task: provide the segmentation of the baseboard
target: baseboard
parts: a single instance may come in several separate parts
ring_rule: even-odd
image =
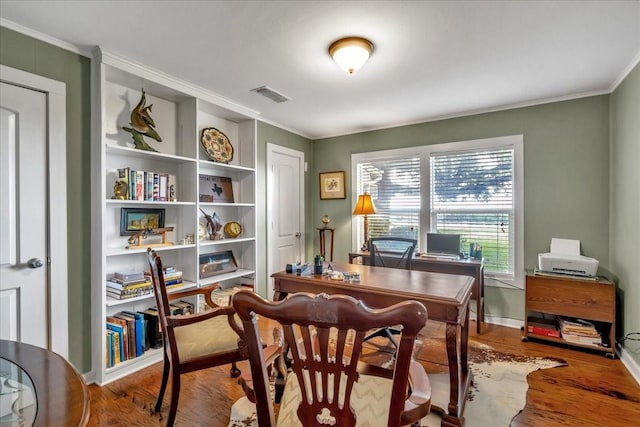
[[[485,315],[485,323],[493,324],[506,327],[518,329],[522,329],[524,326],[524,321],[516,319],[508,318],[495,317],[487,315]],[[471,316],[470,319],[475,319],[475,316]]]
[[[623,365],[628,371],[637,383],[640,385],[640,365],[631,356],[629,352],[617,345],[617,350],[616,352],[620,359]],[[495,317],[485,315],[485,323],[488,323],[502,326],[520,329],[524,327],[524,321],[515,319]],[[470,319],[475,320],[475,313],[471,313]]]
[[[629,372],[638,384],[640,385],[640,365],[631,357],[630,353],[625,350],[625,349],[618,346],[617,351],[621,361],[625,367]]]

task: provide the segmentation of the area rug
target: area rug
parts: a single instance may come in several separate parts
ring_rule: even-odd
[[[469,364],[474,378],[465,406],[464,415],[466,427],[509,426],[512,420],[525,406],[528,387],[527,376],[537,370],[566,366],[566,362],[559,359],[522,356],[498,352],[489,346],[469,340]],[[416,357],[427,368],[432,386],[432,404],[441,408],[447,408],[449,389],[448,373],[436,368],[445,360],[442,354],[432,357],[436,352],[431,351],[434,347],[442,349],[443,343],[439,338],[429,339],[422,337],[416,343]],[[249,426],[257,426],[255,406],[245,398],[242,398],[233,405],[229,427]],[[420,423],[422,427],[440,427],[441,420],[437,412],[433,411]],[[387,365],[385,351],[381,347],[381,351],[371,357],[369,363],[374,360],[382,365]],[[431,372],[433,367],[436,372]]]
[[[559,359],[519,356],[497,352],[487,345],[470,342],[470,368],[473,374],[473,383],[470,389],[464,411],[465,427],[510,426],[512,419],[520,413],[526,404],[526,396],[528,388],[527,376],[536,370],[552,368],[567,365],[565,361]],[[447,407],[449,392],[449,386],[448,373],[429,374],[432,385],[432,404],[443,408]],[[421,422],[422,427],[439,427],[441,422],[440,418],[437,413],[433,412]]]

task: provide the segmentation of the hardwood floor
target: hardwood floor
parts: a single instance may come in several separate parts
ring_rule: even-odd
[[[542,370],[531,373],[528,378],[529,388],[526,407],[512,422],[511,427],[590,426],[634,426],[640,419],[640,387],[619,360],[611,360],[599,353],[593,353],[531,341],[522,343],[520,330],[488,324],[484,324],[482,335],[475,334],[475,324],[470,327],[472,340],[490,345],[497,351],[519,355],[554,357],[562,359],[569,363],[566,367]],[[95,385],[89,386],[91,397],[91,417],[88,426],[153,426],[166,424],[162,417],[166,414],[169,390],[165,398],[165,403],[160,414],[153,414],[152,409],[159,386],[162,365],[158,363],[140,372],[102,387]],[[176,426],[197,426],[220,427],[227,426],[231,404],[244,395],[236,381],[229,377],[229,365],[183,376]],[[442,324],[428,321],[427,332],[434,335],[444,334]],[[430,363],[424,363],[429,369]]]

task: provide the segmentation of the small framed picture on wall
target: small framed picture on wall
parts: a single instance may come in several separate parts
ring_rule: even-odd
[[[319,174],[320,200],[329,199],[346,199],[345,186],[345,171],[335,171],[333,172],[325,172]]]

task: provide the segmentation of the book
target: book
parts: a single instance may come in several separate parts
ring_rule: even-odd
[[[148,201],[152,201],[153,199],[153,172],[145,172],[145,195],[144,200]]]
[[[168,174],[164,173],[160,173],[159,176],[159,201],[168,201]]]
[[[113,331],[106,328],[105,333],[105,364],[106,368],[110,368],[110,367],[114,366],[113,353]]]
[[[123,313],[134,318],[135,320],[135,349],[136,357],[141,356],[144,352],[145,331],[144,330],[144,316],[140,313],[135,312],[131,311],[123,311]]]
[[[152,282],[147,279],[137,281],[133,281],[124,283],[120,281],[112,279],[106,282],[107,287],[116,290],[129,290],[133,289],[144,288],[152,286]]]
[[[113,362],[112,367],[119,363],[123,361],[122,344],[122,335],[118,332],[114,330],[111,330],[112,335],[113,357]]]
[[[124,320],[127,324],[126,328],[127,344],[127,359],[132,359],[137,357],[136,352],[136,319],[133,317],[123,312],[120,312],[114,315],[114,317]]]
[[[153,173],[153,201],[159,201],[159,174],[157,173]]]
[[[560,331],[558,327],[558,320],[554,315],[552,318],[536,317],[529,317],[527,320],[527,332],[532,334],[544,336],[560,338]]]
[[[193,304],[187,301],[181,300],[173,302],[173,305],[182,308],[182,314],[184,315],[193,314]]]
[[[135,170],[131,169],[129,171],[129,200],[136,200],[136,179],[137,173]]]
[[[150,308],[142,312],[142,313],[147,322],[146,329],[145,338],[148,343],[149,347],[155,349],[163,347],[163,341],[161,329],[158,314],[156,309]]]
[[[114,339],[114,352],[116,352],[115,357],[116,363],[118,363],[127,360],[127,353],[125,348],[127,344],[126,339],[124,335],[126,331],[126,321],[124,327],[119,319],[115,319],[110,315],[107,319],[106,328],[111,330],[118,334],[117,339]]]
[[[136,191],[135,196],[136,194],[135,200],[144,200],[144,188],[145,184],[144,181],[144,171],[136,171]]]
[[[115,272],[113,278],[119,280],[119,281],[128,282],[138,280],[143,280],[145,279],[144,274],[144,272],[140,271],[130,271],[126,272]]]

